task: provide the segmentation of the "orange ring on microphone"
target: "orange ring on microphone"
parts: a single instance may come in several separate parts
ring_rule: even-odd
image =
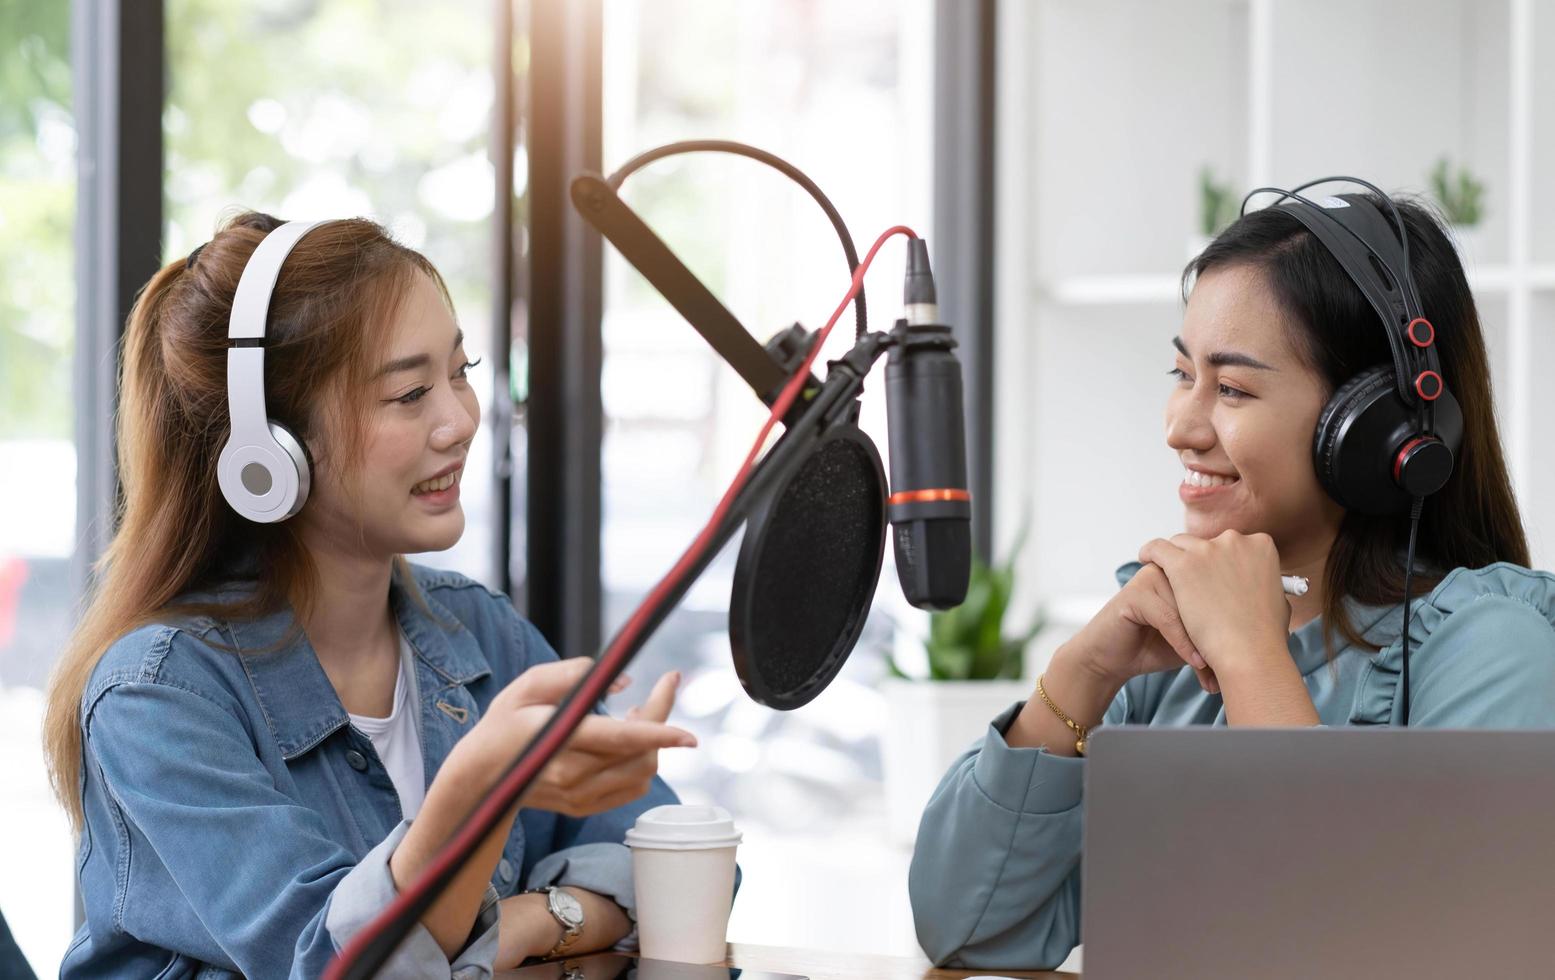
[[[898,492],[890,495],[887,501],[888,505],[916,503],[945,502],[968,502],[972,499],[969,491],[962,489],[924,489],[920,490]]]
[[[1423,349],[1431,346],[1434,342],[1434,327],[1427,318],[1417,317],[1409,322],[1406,328],[1406,334],[1411,342],[1416,346]],[[1418,324],[1423,324],[1428,332],[1426,338],[1422,340],[1416,336],[1415,330]]]
[[[1415,389],[1422,399],[1429,401],[1433,401],[1440,397],[1444,388],[1444,384],[1440,375],[1433,371],[1427,370],[1420,373],[1415,380]],[[1423,384],[1428,378],[1434,379],[1435,385],[1434,392],[1429,394],[1423,389]]]

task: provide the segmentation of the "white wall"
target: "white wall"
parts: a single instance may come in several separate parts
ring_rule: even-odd
[[[1199,168],[1207,163],[1241,193],[1257,181],[1290,184],[1336,172],[1362,175],[1389,190],[1426,193],[1428,169],[1444,154],[1486,181],[1486,214],[1469,264],[1491,352],[1501,422],[1539,565],[1555,561],[1555,454],[1546,449],[1539,420],[1555,415],[1555,395],[1542,377],[1555,369],[1555,68],[1555,0],[1029,0],[1001,11],[997,463],[997,525],[1006,544],[1026,518],[1033,532],[1022,558],[1019,604],[1046,606],[1055,620],[1081,621],[1115,588],[1111,571],[1151,537],[1180,529],[1179,468],[1164,443],[1162,419],[1172,338],[1182,317],[1175,286],[1197,225]]]

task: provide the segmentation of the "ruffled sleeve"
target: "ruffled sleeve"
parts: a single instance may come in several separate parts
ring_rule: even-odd
[[[1458,568],[1448,575],[1429,595],[1411,604],[1409,628],[1411,705],[1409,724],[1414,727],[1471,728],[1555,728],[1555,575],[1500,562],[1480,569]],[[1402,667],[1402,635],[1397,635],[1370,660],[1360,679],[1350,723],[1364,725],[1396,725],[1402,723],[1402,705],[1398,696]]]

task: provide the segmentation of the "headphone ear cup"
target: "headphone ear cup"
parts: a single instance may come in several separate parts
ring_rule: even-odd
[[[276,523],[295,515],[308,497],[311,481],[311,460],[304,444],[282,425],[269,420],[263,436],[246,440],[231,436],[221,450],[217,465],[218,482],[224,498],[237,514],[256,523]]]
[[[1349,428],[1356,413],[1356,405],[1367,400],[1379,385],[1391,383],[1387,367],[1379,366],[1352,377],[1337,388],[1330,397],[1321,412],[1315,429],[1313,447],[1313,462],[1320,483],[1331,496],[1344,506],[1349,506],[1339,480],[1336,456],[1342,434]]]
[[[308,498],[311,487],[312,458],[304,442],[282,424],[273,420],[268,420],[268,427],[272,437],[295,467],[297,476],[295,497],[287,505],[283,514],[274,520],[279,521],[292,517],[302,508]]]
[[[1375,516],[1406,512],[1411,498],[1395,479],[1394,466],[1399,449],[1418,434],[1415,415],[1397,393],[1392,364],[1374,367],[1340,385],[1320,414],[1313,441],[1313,462],[1320,484],[1344,508]],[[1448,448],[1454,450],[1461,437],[1461,417],[1449,392],[1438,401],[1438,427]]]

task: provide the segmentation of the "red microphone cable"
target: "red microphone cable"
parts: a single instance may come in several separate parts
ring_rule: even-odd
[[[327,969],[324,980],[365,980],[372,977],[516,800],[563,745],[631,658],[639,634],[658,606],[711,545],[732,504],[748,480],[771,431],[795,402],[826,339],[861,287],[865,275],[881,247],[893,236],[919,237],[909,227],[897,225],[880,234],[854,273],[849,289],[820,332],[804,360],[785,385],[745,459],[705,526],[671,569],[640,604],[597,661],[522,752],[499,783],[405,890],[354,937]]]

